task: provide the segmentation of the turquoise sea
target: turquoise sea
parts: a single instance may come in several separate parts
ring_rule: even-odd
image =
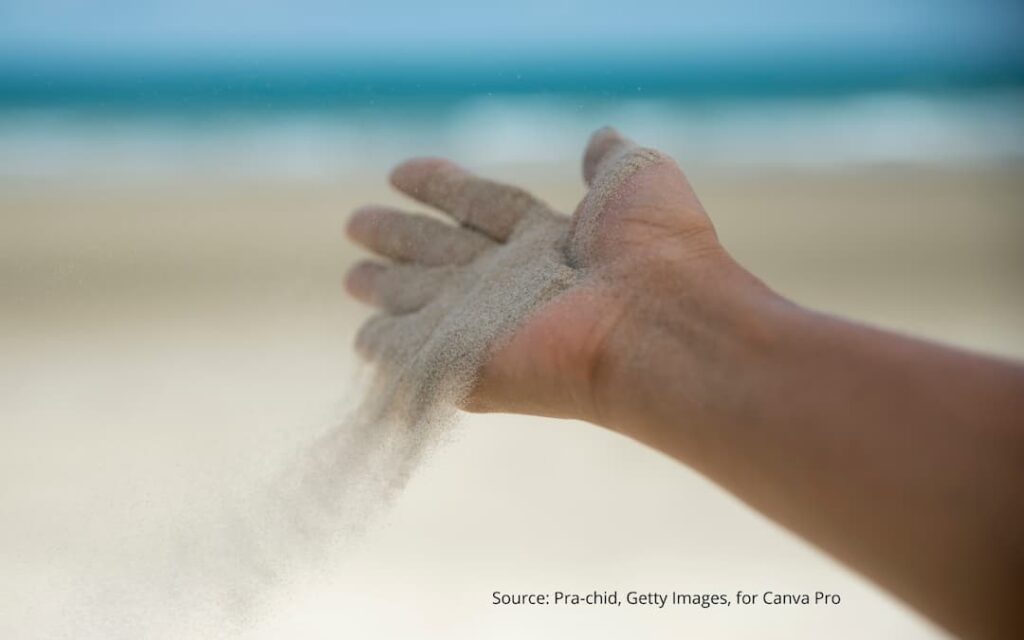
[[[883,55],[827,49],[761,52],[678,50],[498,55],[358,57],[235,56],[205,60],[200,56],[121,58],[0,57],[0,175],[45,175],[98,170],[111,174],[201,170],[303,177],[387,164],[412,153],[450,154],[470,163],[560,163],[574,158],[590,130],[611,123],[690,162],[733,165],[772,164],[827,167],[839,164],[1017,162],[1024,154],[1024,62],[1012,58],[890,51]]]

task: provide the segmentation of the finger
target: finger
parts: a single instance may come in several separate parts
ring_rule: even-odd
[[[623,136],[615,129],[611,127],[604,127],[594,132],[591,136],[583,156],[583,168],[584,180],[590,186],[598,179],[599,175],[605,171],[627,152],[636,146],[633,141]]]
[[[672,211],[675,203],[695,201],[684,176],[671,158],[656,150],[638,146],[611,128],[603,128],[593,134],[584,153],[583,165],[584,177],[590,188],[574,213],[567,252],[570,263],[575,266],[585,266],[612,249],[620,236],[614,229],[631,210],[658,211]],[[653,183],[643,183],[653,175],[658,177]]]
[[[451,277],[453,272],[451,268],[441,267],[431,268],[408,265],[387,265],[370,261],[361,261],[350,269],[345,280],[346,288],[353,297],[394,314],[405,314],[418,310],[435,298],[445,284]]]
[[[494,243],[485,236],[468,229],[447,224],[424,215],[413,214],[382,206],[366,206],[355,211],[349,221],[346,231],[351,239],[374,252],[401,262],[413,262],[427,266],[450,264],[462,265],[469,262]]]
[[[446,212],[464,225],[480,231],[498,241],[506,240],[518,223],[532,212],[546,209],[545,205],[522,189],[484,179],[476,176],[447,160],[432,158],[408,160],[394,169],[391,175],[391,181],[396,188],[417,200]]]

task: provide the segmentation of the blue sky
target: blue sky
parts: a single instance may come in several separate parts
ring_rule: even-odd
[[[369,56],[413,50],[427,54],[469,50],[523,52],[539,50],[648,49],[729,49],[842,47],[856,49],[909,49],[977,55],[1015,56],[1024,53],[1024,3],[1014,0],[789,0],[766,2],[747,0],[705,0],[697,3],[666,0],[524,0],[499,4],[478,0],[427,2],[387,0],[344,2],[317,0],[270,2],[255,0],[100,0],[89,2],[70,0],[0,0],[0,52],[19,55],[226,54],[255,51],[273,55],[354,52]]]

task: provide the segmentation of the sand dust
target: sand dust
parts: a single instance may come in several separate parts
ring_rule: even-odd
[[[156,553],[132,565],[131,573],[111,584],[147,585],[147,590],[104,595],[128,603],[114,619],[92,621],[107,637],[129,634],[214,636],[244,629],[261,610],[261,604],[274,589],[321,568],[397,496],[422,458],[456,420],[457,408],[470,392],[489,353],[535,309],[586,277],[587,254],[608,205],[626,179],[661,156],[632,146],[612,132],[598,132],[592,144],[607,158],[589,154],[583,172],[592,189],[573,219],[555,211],[520,189],[478,178],[449,163],[435,160],[410,162],[391,176],[398,189],[451,215],[459,225],[376,206],[357,212],[351,228],[354,238],[393,262],[361,264],[350,278],[350,288],[382,309],[359,330],[356,342],[359,352],[375,365],[362,401],[347,417],[308,446],[262,488],[203,506],[213,513],[196,512],[196,521],[171,534],[170,554]]]
[[[377,367],[361,405],[337,427],[325,434],[301,456],[278,488],[275,518],[285,517],[290,526],[271,547],[299,546],[308,554],[347,533],[358,530],[405,485],[419,460],[456,418],[458,405],[468,396],[489,353],[536,308],[581,281],[585,273],[585,254],[615,193],[633,174],[664,157],[656,152],[636,147],[608,128],[592,137],[583,173],[592,190],[573,219],[554,210],[521,189],[477,177],[446,161],[428,160],[408,162],[391,175],[393,183],[405,193],[452,216],[459,224],[454,226],[424,216],[371,206],[356,213],[351,228],[353,237],[376,252],[399,262],[362,264],[350,278],[350,287],[382,309],[360,329],[356,343],[359,351]]]
[[[247,629],[273,591],[325,567],[399,494],[418,464],[454,422],[489,353],[514,332],[533,310],[585,279],[612,239],[600,237],[607,215],[633,175],[665,157],[654,151],[636,147],[611,130],[601,130],[593,137],[584,160],[584,178],[591,188],[573,217],[559,213],[521,189],[480,178],[445,160],[408,161],[392,174],[392,182],[401,191],[453,218],[455,223],[384,207],[365,207],[354,215],[349,234],[387,261],[365,262],[354,268],[347,281],[351,292],[380,309],[358,332],[356,348],[374,367],[361,401],[342,421],[295,455],[283,471],[269,476],[265,486],[246,488],[197,508],[194,519],[169,534],[169,547],[141,558],[100,597],[125,603],[112,618],[92,621],[91,627],[104,637],[218,636]],[[147,588],[122,591],[117,585],[141,585]],[[109,612],[110,608],[85,605],[82,609]]]

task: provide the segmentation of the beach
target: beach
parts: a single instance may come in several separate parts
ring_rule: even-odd
[[[347,213],[366,202],[409,206],[387,187],[383,166],[334,172],[264,177],[186,170],[142,175],[104,174],[100,156],[89,172],[0,176],[0,430],[0,567],[0,636],[23,638],[74,637],[81,623],[133,604],[133,566],[156,562],[181,531],[204,525],[210,512],[265,480],[297,448],[337,422],[355,402],[362,374],[350,343],[368,312],[342,293],[342,273],[361,253],[343,238]],[[326,567],[272,592],[244,628],[246,637],[599,637],[689,635],[704,637],[943,637],[941,632],[890,597],[672,460],[614,434],[586,424],[519,416],[469,416],[424,463],[396,503]],[[683,163],[724,244],[740,262],[778,291],[806,306],[988,353],[1024,358],[1024,166],[1010,162],[962,164],[883,163],[815,168],[760,163],[734,167]],[[492,606],[492,593],[596,590],[729,593],[823,591],[842,594],[841,606],[760,606],[743,609]],[[562,211],[571,211],[584,191],[575,163],[471,165],[491,177],[523,185]],[[145,602],[139,609],[172,622],[176,612]],[[119,628],[127,639],[153,620]]]

